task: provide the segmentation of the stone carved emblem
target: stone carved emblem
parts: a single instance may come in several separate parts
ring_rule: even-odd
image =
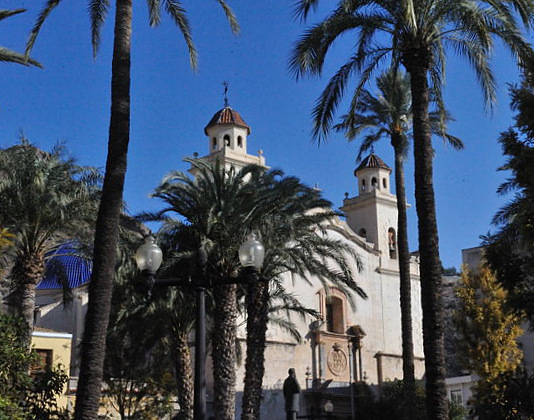
[[[342,375],[346,371],[348,362],[347,364],[348,359],[346,354],[343,350],[339,344],[335,343],[330,352],[328,356],[327,363],[330,370],[333,374],[337,376]]]

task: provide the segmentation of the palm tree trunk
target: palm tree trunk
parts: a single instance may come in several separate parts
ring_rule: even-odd
[[[423,316],[423,334],[425,359],[427,406],[429,420],[448,420],[448,406],[445,382],[443,307],[441,294],[442,288],[441,266],[439,254],[439,244],[433,183],[433,160],[434,152],[432,146],[428,112],[429,102],[428,65],[423,64],[428,55],[421,48],[413,51],[412,61],[408,63],[407,68],[410,75],[412,96],[414,140],[415,188],[416,206],[418,221],[421,285],[421,293]]]
[[[14,315],[22,318],[27,326],[25,333],[24,342],[29,349],[31,346],[31,335],[33,330],[34,324],[35,301],[36,287],[39,282],[43,278],[45,270],[45,263],[42,255],[38,253],[30,253],[26,255],[17,257],[12,272],[15,285],[14,289],[10,297],[10,312]]]
[[[214,323],[215,327],[213,331],[212,342],[212,356],[214,383],[214,417],[218,420],[235,420],[235,393],[236,375],[235,371],[236,357],[236,323],[237,315],[236,284],[226,285],[214,286],[213,291],[215,304],[214,315]]]
[[[245,371],[244,390],[241,420],[258,420],[260,417],[260,412],[262,397],[262,384],[265,368],[264,366],[269,303],[269,296],[268,283],[261,281],[249,285],[249,290],[247,298],[247,327]]]
[[[172,342],[171,352],[175,369],[175,375],[177,388],[178,400],[180,407],[179,414],[174,418],[177,420],[193,420],[193,375],[190,350],[187,338],[187,334],[182,334],[178,333],[173,337]]]
[[[132,0],[116,0],[116,9],[111,90],[111,114],[107,161],[100,206],[96,226],[94,248],[93,270],[89,290],[89,303],[82,343],[80,373],[76,397],[75,420],[93,420],[97,418],[101,393],[106,334],[109,318],[117,249],[119,217],[123,200],[123,192],[126,169],[130,121],[130,67]]]
[[[410,258],[407,228],[406,196],[405,187],[405,177],[403,163],[403,154],[401,149],[400,140],[392,137],[392,141],[395,154],[395,176],[398,216],[397,236],[400,282],[400,296],[402,343],[403,379],[404,400],[406,404],[404,406],[404,414],[406,419],[410,419],[414,417],[414,409],[415,393],[414,354],[412,323],[411,294]]]

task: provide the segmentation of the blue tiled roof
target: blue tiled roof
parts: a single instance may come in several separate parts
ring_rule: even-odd
[[[68,283],[69,288],[73,289],[81,286],[89,282],[91,274],[92,262],[77,255],[75,249],[71,246],[65,245],[58,248],[53,254],[48,256],[49,257],[46,263],[46,269],[44,278],[37,286],[38,290],[62,289],[63,279]]]

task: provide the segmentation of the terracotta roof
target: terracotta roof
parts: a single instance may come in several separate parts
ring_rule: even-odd
[[[244,121],[238,112],[227,106],[217,112],[216,112],[204,129],[206,135],[208,135],[207,130],[212,127],[218,125],[235,125],[247,129],[247,134],[250,134],[250,128]]]
[[[370,168],[382,168],[391,171],[391,168],[386,165],[381,158],[376,155],[377,154],[372,153],[364,159],[363,160],[359,166],[355,169],[355,173],[363,169]]]

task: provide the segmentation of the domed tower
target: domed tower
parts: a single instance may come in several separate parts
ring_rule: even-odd
[[[247,151],[247,141],[250,134],[251,130],[237,111],[233,109],[225,102],[225,106],[214,114],[204,129],[205,134],[208,138],[209,150],[209,154],[202,158],[209,161],[220,161],[235,167],[243,167],[248,164],[255,164],[265,166],[265,160],[260,149],[257,156],[248,154]]]
[[[354,172],[358,180],[358,196],[353,198],[346,198],[341,209],[345,214],[347,223],[355,233],[372,243],[386,258],[397,259],[397,245],[396,234],[398,214],[396,196],[390,193],[390,175],[392,171],[376,154],[372,153],[364,159]]]

